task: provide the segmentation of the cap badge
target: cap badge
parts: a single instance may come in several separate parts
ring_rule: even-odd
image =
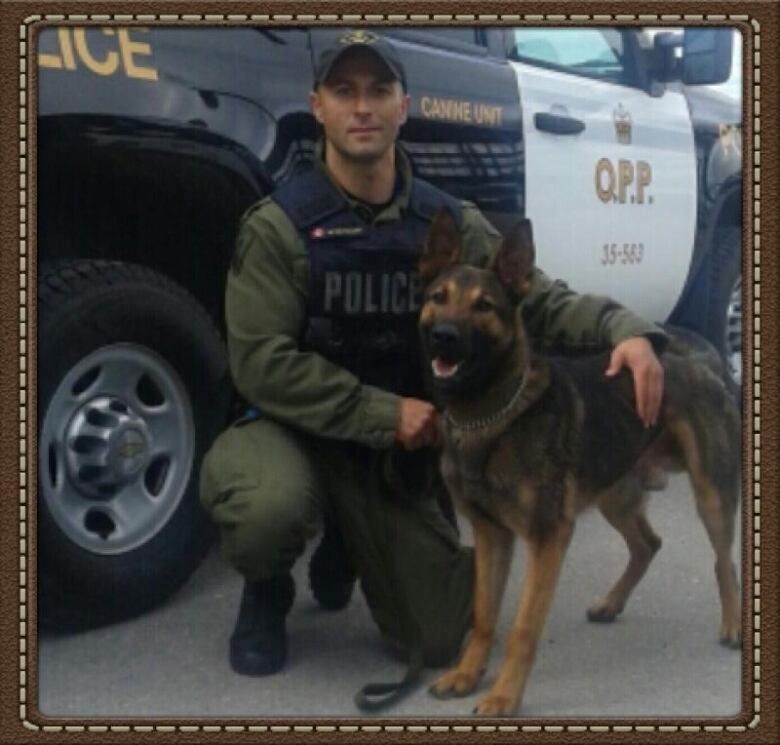
[[[378,41],[378,37],[375,33],[361,29],[348,32],[339,39],[339,43],[347,45],[350,44],[372,44]]]

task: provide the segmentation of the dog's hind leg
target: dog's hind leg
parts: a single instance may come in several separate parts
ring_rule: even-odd
[[[720,630],[720,643],[738,649],[741,645],[741,631],[740,600],[736,569],[731,557],[731,550],[734,534],[734,516],[726,514],[722,507],[723,502],[716,488],[709,481],[696,485],[696,500],[698,512],[704,524],[716,554],[715,572],[720,595],[722,615]]]
[[[656,552],[660,549],[662,541],[654,531],[646,518],[641,485],[638,480],[632,478],[624,487],[633,493],[622,492],[619,499],[606,499],[600,505],[600,510],[609,523],[623,536],[629,551],[629,561],[622,575],[603,599],[589,608],[587,612],[588,621],[597,622],[612,622],[622,612],[631,593],[644,575]],[[636,507],[626,509],[626,501]]]
[[[453,696],[464,696],[473,691],[484,672],[493,643],[498,612],[505,588],[516,536],[510,530],[499,524],[467,511],[473,527],[476,571],[474,599],[474,624],[457,666],[437,679],[431,687],[430,692],[441,699]]]
[[[735,649],[741,647],[741,632],[740,597],[736,569],[731,557],[735,528],[735,510],[737,499],[734,494],[732,499],[721,489],[728,489],[730,484],[738,490],[738,478],[726,478],[723,485],[715,484],[703,468],[699,450],[691,425],[682,420],[674,427],[683,449],[690,478],[694,491],[698,513],[706,529],[716,555],[715,571],[720,595],[722,616],[720,630],[720,642]]]

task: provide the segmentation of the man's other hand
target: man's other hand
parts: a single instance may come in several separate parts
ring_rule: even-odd
[[[663,395],[664,371],[649,341],[643,337],[633,337],[620,343],[613,349],[606,375],[611,377],[615,375],[624,367],[629,368],[633,376],[637,409],[637,414],[647,428],[657,422]]]
[[[396,442],[407,450],[412,450],[426,446],[435,446],[438,442],[438,430],[437,413],[433,405],[427,402],[412,398],[402,398],[398,423],[395,438]]]

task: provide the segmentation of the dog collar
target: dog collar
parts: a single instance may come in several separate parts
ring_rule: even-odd
[[[548,376],[536,376],[537,380],[535,381],[531,374],[530,366],[525,371],[516,390],[508,402],[498,411],[490,415],[466,422],[460,422],[454,419],[448,410],[446,414],[446,421],[452,428],[463,431],[472,431],[485,428],[495,424],[502,420],[511,412],[519,414],[526,410],[530,404],[537,399],[539,394],[547,387]],[[535,382],[543,383],[540,388]],[[517,405],[522,399],[522,404],[518,407]]]

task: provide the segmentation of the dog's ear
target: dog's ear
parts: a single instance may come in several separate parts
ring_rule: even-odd
[[[418,265],[418,272],[425,283],[429,282],[448,267],[459,263],[462,251],[462,244],[460,230],[452,213],[448,208],[442,208],[435,215],[428,233],[424,247]]]
[[[531,222],[528,218],[523,218],[506,235],[499,250],[494,259],[493,267],[501,284],[512,292],[519,298],[523,297],[528,292],[535,259],[535,252]]]

